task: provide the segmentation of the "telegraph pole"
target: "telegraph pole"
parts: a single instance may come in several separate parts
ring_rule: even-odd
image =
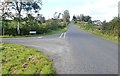
[[[118,17],[120,20],[120,0],[118,3]]]

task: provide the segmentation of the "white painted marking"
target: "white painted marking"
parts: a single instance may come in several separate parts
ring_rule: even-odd
[[[66,34],[66,33],[65,31],[63,38],[65,38]]]
[[[41,39],[42,37],[43,39],[42,35],[41,37],[37,37]]]
[[[61,38],[63,37],[61,36],[65,33],[63,33],[58,37]]]

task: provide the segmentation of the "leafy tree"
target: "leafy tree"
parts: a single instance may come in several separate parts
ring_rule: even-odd
[[[10,7],[9,3],[11,2],[4,1],[0,2],[0,9],[1,15],[0,13],[1,19],[2,22],[1,23],[2,31],[2,35],[4,35],[4,22],[6,18],[6,17],[10,16],[9,17],[11,16],[10,8],[9,5]]]
[[[45,23],[45,17],[41,14],[37,14],[36,20],[37,20],[41,23]]]
[[[68,10],[65,10],[63,14],[63,19],[64,21],[69,23],[70,21],[70,15]]]
[[[91,19],[91,17],[89,16],[84,16],[84,20],[85,22],[89,22]]]
[[[74,22],[75,23],[77,23],[77,17],[74,15],[72,19]]]
[[[77,20],[80,20],[80,17],[81,16],[77,15]]]
[[[58,17],[57,18],[59,19],[61,14],[63,13],[59,13]]]
[[[56,16],[57,12],[55,12],[53,16],[54,19],[57,19],[57,14]]]
[[[31,0],[31,2],[27,2],[26,0],[26,2],[22,1],[17,2],[19,1],[13,1],[12,4],[12,8],[16,10],[18,14],[18,20],[17,31],[19,35],[20,33],[20,19],[21,13],[23,9],[27,11],[27,12],[33,9],[34,11],[35,9],[35,13],[39,11],[41,9],[40,6],[42,4],[40,0],[37,1]],[[39,1],[39,2],[38,3],[38,1]]]
[[[82,14],[80,14],[80,21],[84,21],[84,15]]]
[[[73,20],[76,20],[77,19],[75,15],[73,16]]]

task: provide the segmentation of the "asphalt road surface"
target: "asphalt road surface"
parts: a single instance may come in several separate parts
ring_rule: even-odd
[[[24,45],[33,47],[43,51],[43,53],[47,54],[52,59],[54,63],[54,67],[56,70],[57,74],[118,74],[118,43],[113,42],[109,40],[104,39],[99,37],[85,32],[77,28],[76,27],[74,24],[70,23],[69,26],[68,31],[64,33],[60,34],[51,35],[42,37],[37,37],[19,38],[6,38],[1,40],[4,42],[6,42],[18,44],[22,44]]]

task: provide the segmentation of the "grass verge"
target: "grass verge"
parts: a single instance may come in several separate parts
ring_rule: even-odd
[[[43,34],[39,34],[29,35],[15,36],[3,35],[5,36],[0,36],[0,38],[16,38],[29,37],[39,36],[43,36],[55,34],[65,32],[67,31],[67,27],[66,27],[62,29],[60,29],[52,30],[48,32]]]
[[[2,70],[2,74],[4,75],[5,74],[54,74],[55,72],[52,66],[52,61],[48,59],[48,56],[47,55],[43,55],[39,50],[32,48],[17,44],[16,44],[0,43],[0,58],[2,66],[0,66],[0,70]]]
[[[118,37],[112,36],[105,34],[100,33],[100,32],[89,30],[88,30],[83,27],[79,25],[81,24],[76,24],[78,28],[87,32],[101,37],[106,39],[114,41],[114,42],[120,42],[119,39],[120,41],[120,37],[118,40]]]

